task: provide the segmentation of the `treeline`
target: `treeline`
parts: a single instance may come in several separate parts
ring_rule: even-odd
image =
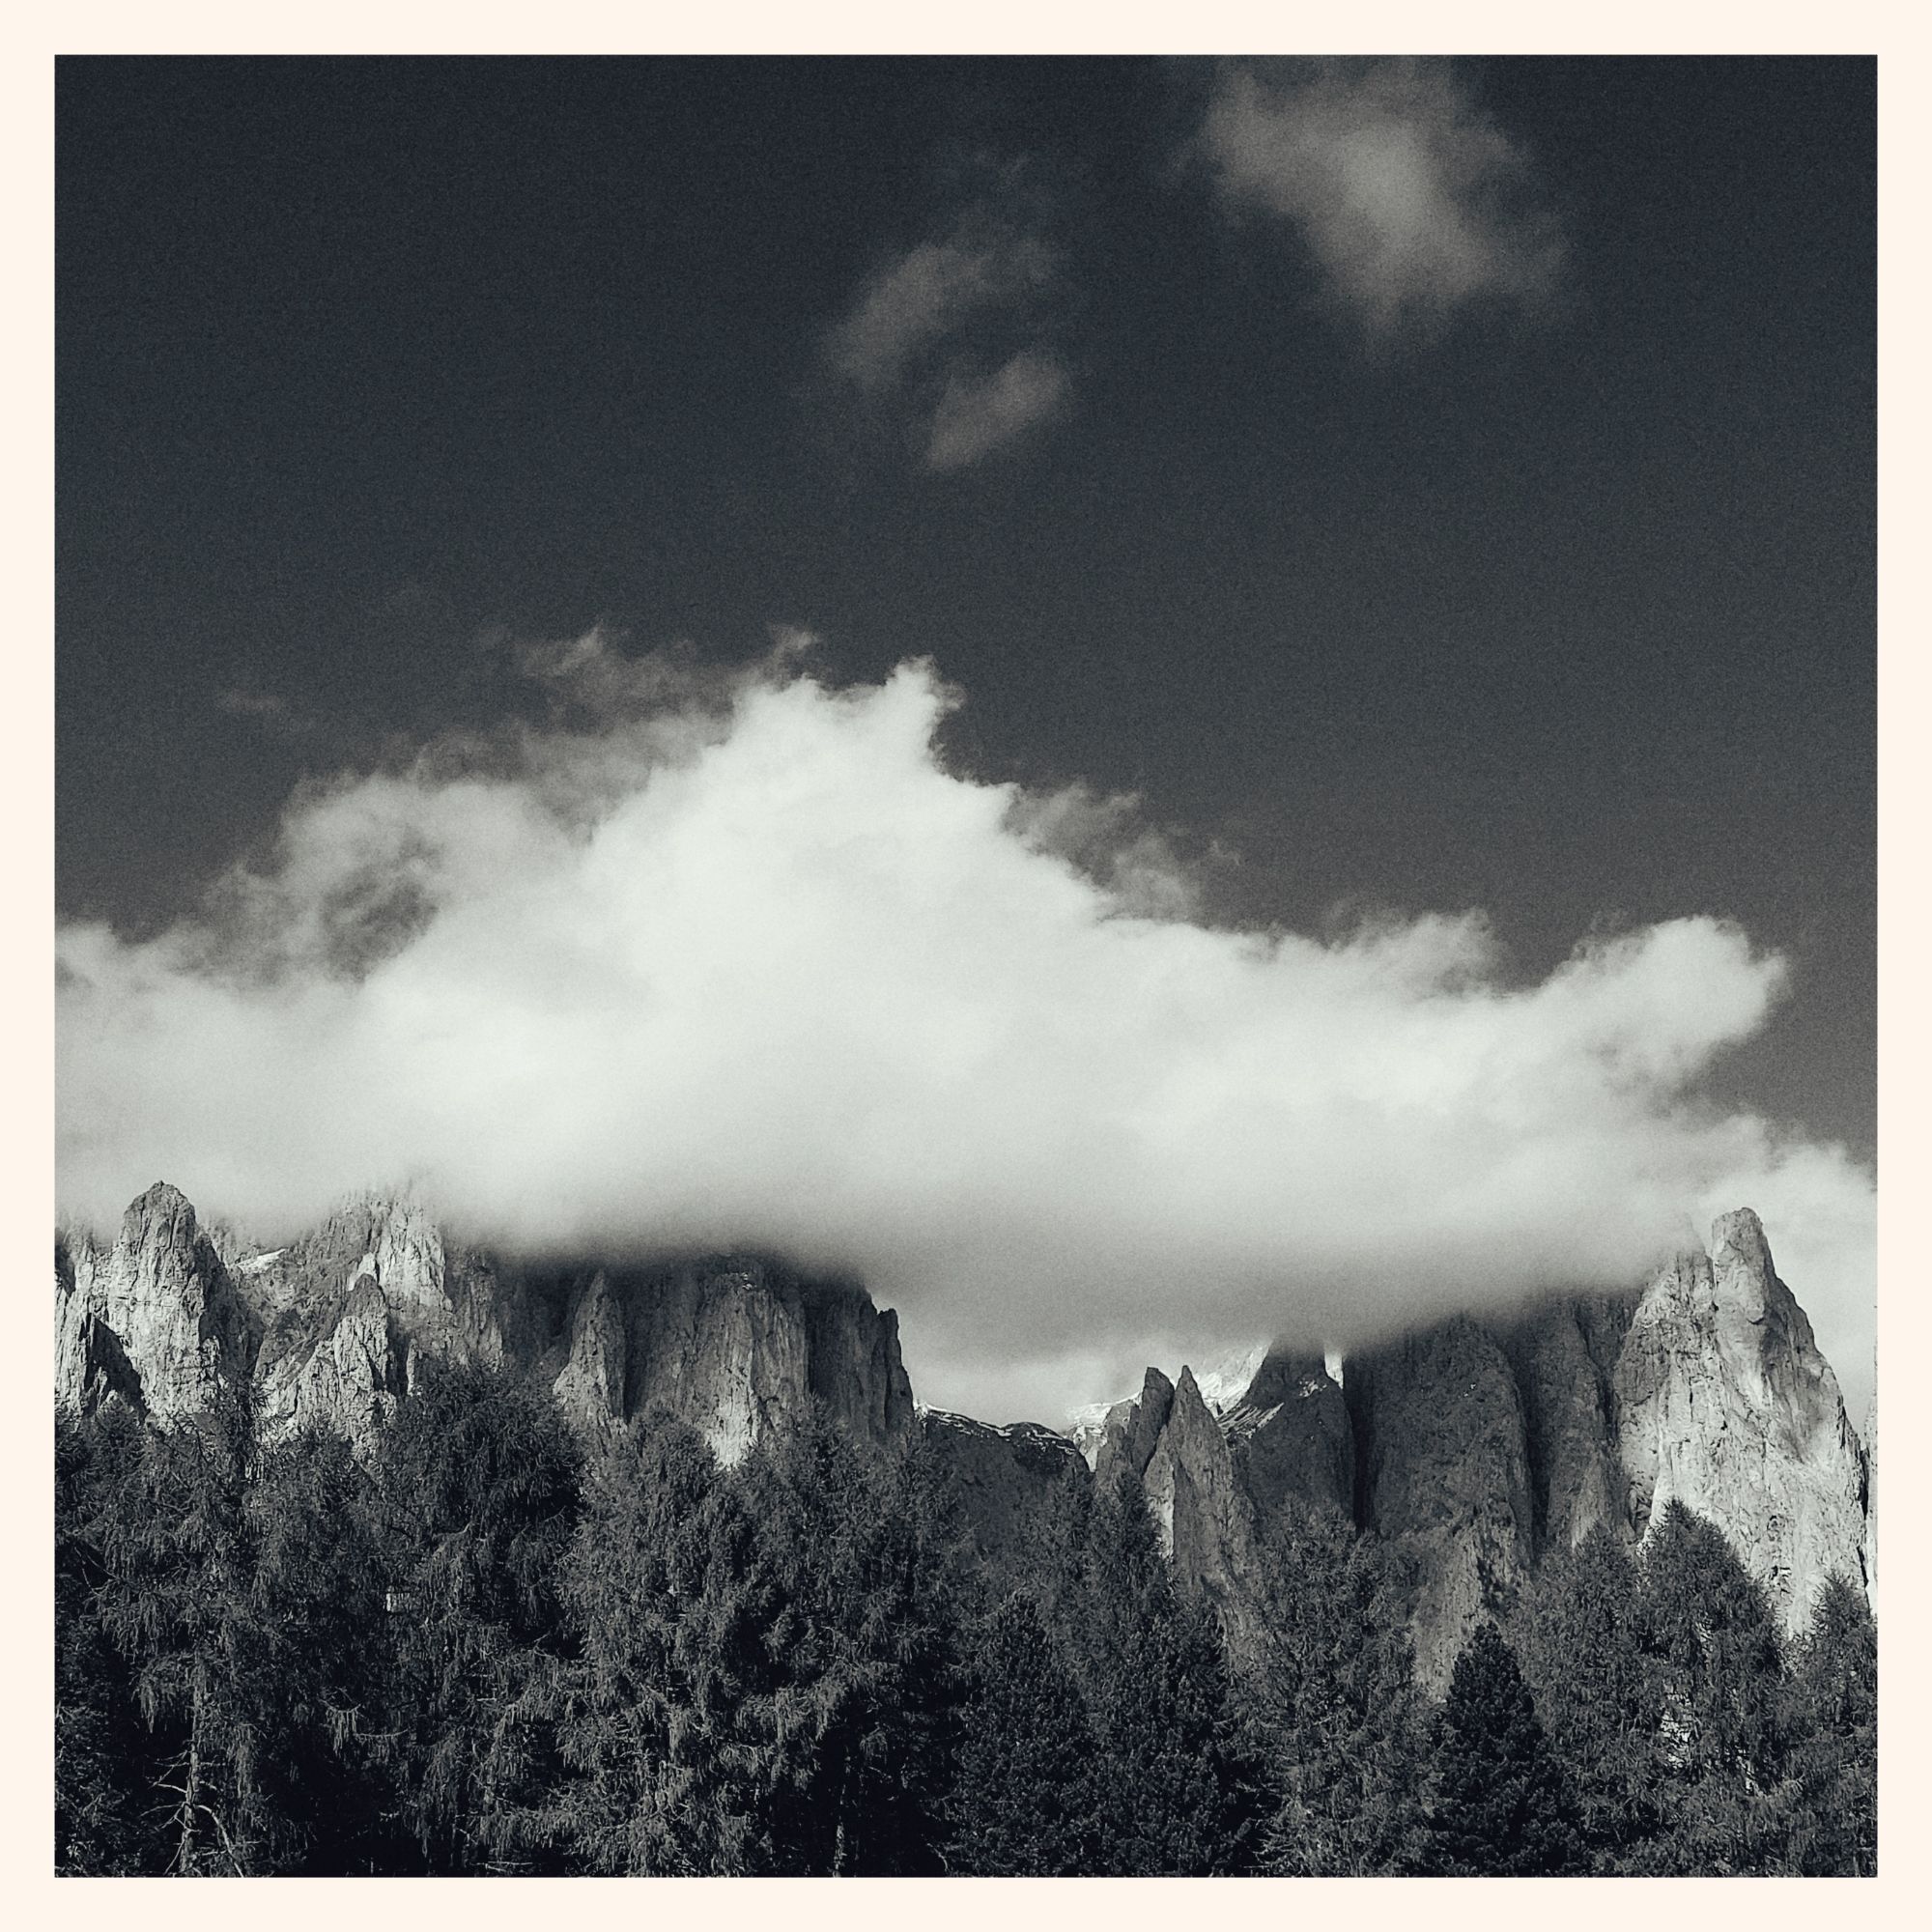
[[[1439,1706],[1415,1692],[1390,1560],[1374,1539],[1314,1513],[1284,1520],[1267,1551],[1255,1628],[1232,1661],[1214,1615],[1178,1597],[1137,1484],[1105,1494],[1075,1487],[1023,1590],[1003,1596],[966,1556],[945,1478],[927,1453],[868,1454],[821,1424],[768,1437],[730,1471],[675,1422],[636,1424],[587,1454],[543,1393],[493,1373],[434,1372],[364,1466],[329,1435],[260,1450],[239,1404],[165,1434],[118,1405],[57,1426],[56,1862],[69,1873],[1868,1873],[1875,1868],[1876,1634],[1861,1594],[1834,1584],[1804,1641],[1785,1647],[1764,1595],[1713,1528],[1676,1507],[1637,1561],[1605,1533],[1548,1566],[1506,1621],[1472,1639]]]

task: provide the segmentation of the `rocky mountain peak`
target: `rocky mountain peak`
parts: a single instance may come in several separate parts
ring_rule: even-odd
[[[1866,1464],[1832,1370],[1816,1348],[1808,1319],[1774,1267],[1770,1246],[1755,1213],[1741,1210],[1721,1217],[1712,1229],[1711,1254],[1681,1255],[1660,1271],[1639,1298],[1613,1376],[1622,1463],[1628,1476],[1630,1523],[1642,1536],[1671,1499],[1679,1499],[1725,1530],[1792,1630],[1801,1629],[1830,1574],[1864,1586]]]

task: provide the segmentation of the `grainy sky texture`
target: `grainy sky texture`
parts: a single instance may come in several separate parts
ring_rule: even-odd
[[[995,1417],[1094,1396],[1162,1331],[1193,1350],[1274,1325],[1334,1342],[1424,1310],[1626,1276],[1684,1220],[1749,1200],[1848,1384],[1869,1373],[1874,1061],[1873,67],[1861,62],[64,62],[59,72],[61,1190],[102,1214],[164,1172],[207,1208],[281,1225],[333,1189],[407,1168],[513,1239],[771,1242],[865,1269],[901,1312],[920,1393]]]

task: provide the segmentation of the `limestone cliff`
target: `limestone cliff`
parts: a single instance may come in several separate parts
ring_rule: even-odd
[[[56,1243],[56,1400],[71,1406],[87,1406],[113,1389],[162,1420],[175,1420],[209,1406],[223,1380],[244,1384],[251,1372],[259,1333],[213,1245],[198,1230],[194,1210],[177,1189],[158,1182],[128,1207],[112,1249],[103,1256],[87,1240]]]
[[[158,1185],[130,1208],[113,1252],[103,1259],[84,1237],[65,1235],[56,1241],[56,1404],[84,1408],[113,1387],[164,1422],[204,1406],[221,1375],[251,1384],[258,1430],[272,1441],[309,1425],[332,1430],[366,1452],[431,1360],[505,1366],[553,1387],[569,1415],[587,1430],[659,1407],[698,1429],[724,1462],[737,1462],[761,1434],[820,1403],[839,1426],[871,1442],[904,1442],[914,1430],[912,1394],[899,1355],[895,1317],[850,1284],[808,1280],[760,1258],[694,1262],[653,1269],[623,1265],[557,1267],[492,1255],[453,1242],[419,1197],[407,1190],[356,1196],[286,1248],[220,1257],[178,1190]]]
[[[1344,1387],[1362,1451],[1357,1469],[1361,1521],[1380,1534],[1405,1576],[1419,1679],[1434,1691],[1443,1688],[1463,1644],[1486,1612],[1503,1600],[1533,1560],[1535,1520],[1524,1408],[1509,1358],[1493,1335],[1464,1316],[1349,1361]]]
[[[1539,1558],[1549,1549],[1575,1548],[1601,1522],[1622,1528],[1625,1515],[1625,1480],[1619,1458],[1612,1378],[1637,1297],[1632,1296],[1556,1300],[1492,1330],[1511,1366],[1522,1409],[1533,1509],[1534,1548]]]
[[[1261,1361],[1253,1377],[1219,1416],[1238,1482],[1261,1525],[1278,1514],[1291,1498],[1346,1516],[1352,1514],[1354,1484],[1354,1435],[1341,1386],[1330,1377],[1321,1357],[1273,1349]]]
[[[1073,1440],[1038,1424],[1022,1422],[998,1428],[947,1410],[920,1410],[920,1426],[923,1440],[951,1478],[967,1542],[996,1595],[1037,1585],[1074,1525],[1073,1497],[1088,1480],[1088,1470]]]
[[[1865,1465],[1832,1370],[1816,1349],[1809,1321],[1776,1270],[1758,1216],[1747,1208],[1720,1217],[1712,1230],[1711,1252],[1680,1254],[1657,1274],[1638,1302],[1613,1376],[1622,1461],[1630,1480],[1630,1520],[1641,1536],[1671,1499],[1679,1499],[1721,1528],[1770,1594],[1789,1629],[1801,1628],[1830,1574],[1864,1584]]]
[[[1215,1605],[1232,1635],[1249,1612],[1255,1570],[1253,1519],[1249,1499],[1238,1480],[1227,1438],[1202,1398],[1190,1369],[1183,1367],[1173,1390],[1166,1417],[1143,1474],[1149,1506],[1159,1525],[1163,1549],[1173,1564],[1177,1584],[1185,1595]]]

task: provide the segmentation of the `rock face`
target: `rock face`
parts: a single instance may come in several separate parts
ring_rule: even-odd
[[[1267,1351],[1250,1381],[1219,1415],[1238,1481],[1261,1523],[1277,1514],[1291,1498],[1349,1517],[1353,1509],[1355,1457],[1352,1426],[1341,1387],[1328,1374],[1321,1358],[1277,1350]]]
[[[1681,1254],[1659,1273],[1639,1299],[1613,1378],[1632,1527],[1641,1536],[1672,1499],[1679,1499],[1722,1529],[1770,1594],[1789,1629],[1801,1629],[1826,1580],[1833,1573],[1863,1585],[1866,1473],[1863,1454],[1846,1415],[1835,1377],[1816,1349],[1808,1320],[1777,1275],[1758,1216],[1746,1208],[1720,1217],[1713,1229],[1710,1254]]]
[[[1183,1593],[1215,1605],[1233,1637],[1247,1617],[1255,1569],[1254,1529],[1251,1502],[1238,1481],[1228,1440],[1202,1398],[1190,1369],[1184,1367],[1174,1388],[1166,1418],[1143,1475],[1149,1506],[1159,1525],[1163,1549],[1173,1565],[1177,1585]]]
[[[804,1278],[764,1258],[727,1257],[656,1266],[509,1261],[456,1244],[410,1193],[359,1197],[291,1246],[264,1254],[209,1235],[177,1189],[158,1183],[129,1207],[110,1251],[75,1232],[56,1234],[55,1403],[71,1411],[117,1396],[169,1424],[208,1405],[225,1383],[251,1388],[258,1429],[271,1441],[311,1424],[342,1434],[366,1454],[433,1361],[501,1365],[546,1385],[585,1433],[662,1409],[698,1431],[727,1464],[817,1404],[852,1437],[885,1446],[923,1436],[954,1478],[967,1532],[984,1569],[1002,1588],[1028,1584],[1087,1484],[1139,1477],[1179,1588],[1217,1608],[1235,1649],[1256,1633],[1262,1558],[1271,1528],[1293,1505],[1333,1511],[1382,1536],[1404,1576],[1420,1679],[1439,1690],[1475,1622],[1506,1603],[1535,1564],[1605,1525],[1637,1542],[1668,1502],[1679,1498],[1724,1531],[1795,1630],[1833,1573],[1876,1591],[1876,1411],[1861,1448],[1803,1310],[1776,1273],[1761,1225],[1748,1209],[1719,1219],[1709,1252],[1680,1254],[1636,1294],[1554,1301],[1503,1321],[1459,1317],[1350,1359],[1339,1385],[1318,1358],[1258,1347],[1205,1378],[1149,1369],[1138,1396],[1084,1413],[1071,1438],[1029,1423],[1000,1429],[938,1411],[916,1412],[893,1316],[852,1284]]]
[[[178,1190],[158,1182],[129,1206],[112,1250],[103,1257],[88,1241],[56,1242],[56,1402],[78,1407],[117,1391],[161,1420],[173,1421],[210,1406],[223,1380],[245,1382],[251,1373],[258,1333],[213,1244],[198,1231],[194,1210]]]
[[[1486,1612],[1504,1598],[1534,1559],[1535,1517],[1524,1407],[1509,1358],[1493,1335],[1465,1316],[1348,1362],[1345,1392],[1362,1452],[1358,1469],[1360,1521],[1379,1532],[1405,1574],[1418,1677],[1433,1691],[1441,1690],[1464,1642]]]
[[[1523,1416],[1526,1459],[1531,1480],[1534,1551],[1539,1559],[1552,1548],[1574,1548],[1601,1522],[1621,1527],[1625,1514],[1625,1482],[1619,1457],[1612,1378],[1636,1302],[1636,1296],[1558,1301],[1493,1331],[1514,1374]]]
[[[1877,1605],[1877,1514],[1878,1460],[1877,1389],[1875,1379],[1867,1410],[1863,1438],[1866,1460],[1866,1515],[1863,1551],[1867,1596],[1875,1613]]]
[[[1056,1549],[1072,1525],[1072,1501],[1089,1477],[1087,1467],[1073,1439],[1031,1422],[997,1427],[952,1412],[929,1409],[919,1412],[922,1435],[952,1481],[968,1543],[997,1595],[1037,1584],[1043,1554]]]
[[[205,1406],[222,1377],[252,1384],[258,1430],[272,1442],[309,1425],[335,1431],[365,1452],[432,1360],[507,1366],[551,1385],[573,1419],[589,1430],[659,1407],[696,1428],[725,1463],[738,1461],[760,1435],[820,1403],[846,1431],[879,1443],[909,1440],[915,1418],[894,1317],[851,1285],[804,1280],[761,1259],[734,1259],[655,1269],[530,1267],[452,1244],[421,1202],[407,1192],[359,1196],[288,1248],[222,1261],[177,1189],[157,1185],[131,1207],[110,1256],[76,1236],[56,1239],[56,1404],[85,1408],[113,1389],[166,1423]]]

